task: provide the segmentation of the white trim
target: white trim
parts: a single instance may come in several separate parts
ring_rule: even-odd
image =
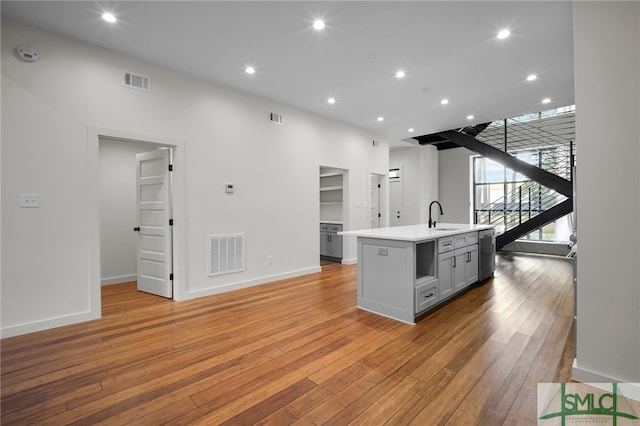
[[[99,173],[99,145],[101,137],[134,142],[142,142],[172,147],[174,148],[173,162],[174,166],[172,180],[172,195],[174,224],[173,229],[173,300],[182,300],[186,281],[186,240],[185,171],[186,145],[184,141],[167,137],[136,133],[123,130],[103,128],[95,126],[87,126],[87,170],[88,174],[87,183],[87,222],[89,238],[88,245],[88,253],[90,296],[90,311],[93,318],[101,318],[100,240]]]
[[[284,273],[261,277],[255,279],[226,284],[220,286],[196,291],[186,292],[183,300],[190,299],[195,299],[200,297],[209,296],[222,293],[258,285],[271,283],[275,281],[321,272],[321,266],[317,266]]]
[[[2,339],[26,334],[50,329],[62,326],[70,325],[81,322],[92,320],[99,319],[101,315],[97,315],[93,312],[89,311],[59,317],[51,318],[13,326],[7,326],[0,329],[0,338]]]
[[[348,265],[352,265],[357,264],[357,258],[351,258],[347,259],[343,258],[341,261],[342,264]]]
[[[629,383],[623,380],[605,375],[579,367],[577,364],[577,359],[574,358],[572,369],[572,379],[584,383],[625,383],[634,389],[634,395],[627,395],[625,392],[625,396],[633,397],[638,400],[640,400],[640,383]]]
[[[411,322],[383,313],[379,312],[360,306],[356,306],[358,310],[359,309],[376,315],[392,319],[408,325],[415,326],[416,324],[415,322]]]
[[[137,275],[123,275],[125,276],[121,276],[106,278],[101,279],[101,286],[124,283],[127,282],[136,281],[137,279]]]

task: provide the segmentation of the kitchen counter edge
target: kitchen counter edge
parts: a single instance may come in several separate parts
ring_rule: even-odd
[[[494,225],[457,224],[455,223],[439,223],[436,228],[428,228],[427,224],[401,226],[395,227],[367,229],[347,231],[340,232],[337,234],[346,236],[353,235],[359,237],[415,242],[432,240],[455,235],[494,228]]]

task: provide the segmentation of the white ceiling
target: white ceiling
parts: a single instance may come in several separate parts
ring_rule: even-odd
[[[196,76],[270,98],[386,135],[396,147],[403,139],[478,123],[574,104],[572,16],[571,2],[565,1],[440,1],[360,1],[318,2],[296,1],[275,2],[219,1],[1,1],[2,15],[97,45],[174,68]],[[100,18],[105,10],[119,18],[117,23],[109,24]],[[313,30],[312,23],[317,17],[327,22],[323,31]],[[495,34],[502,28],[509,28],[512,36],[502,41]],[[255,75],[244,74],[244,67],[253,65],[257,71]],[[525,77],[533,72],[539,76],[536,81],[528,82]],[[394,75],[401,68],[407,76],[398,80]],[[337,103],[328,105],[327,97],[336,97]],[[451,100],[447,106],[439,104],[442,97]],[[547,96],[551,104],[542,105],[541,100]],[[471,122],[465,118],[470,114],[476,117]]]

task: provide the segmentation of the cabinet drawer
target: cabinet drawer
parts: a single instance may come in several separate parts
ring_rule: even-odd
[[[445,238],[440,238],[438,241],[438,253],[442,253],[447,252],[453,250],[454,246],[453,241],[453,237],[449,237]]]
[[[438,294],[437,285],[438,287],[438,280],[433,280],[415,288],[415,313],[421,312],[437,303],[439,299]]]
[[[466,244],[468,245],[472,245],[477,243],[478,241],[478,234],[477,232],[473,232],[473,233],[466,234]]]
[[[461,234],[454,236],[454,245],[455,249],[465,247],[471,245],[476,244],[478,240],[478,236],[477,232],[472,232],[470,233]]]
[[[334,225],[329,225],[329,232],[341,232],[342,230],[342,225],[336,224],[332,224]]]
[[[454,247],[457,248],[464,247],[466,244],[466,235],[468,234],[460,234],[454,236]]]

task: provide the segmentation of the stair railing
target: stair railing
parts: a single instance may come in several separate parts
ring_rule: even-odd
[[[481,132],[475,136],[478,140],[495,148],[511,154],[532,149],[541,149],[553,146],[568,146],[571,140],[575,140],[575,112],[569,112],[532,121],[524,121],[514,118],[494,121]]]

